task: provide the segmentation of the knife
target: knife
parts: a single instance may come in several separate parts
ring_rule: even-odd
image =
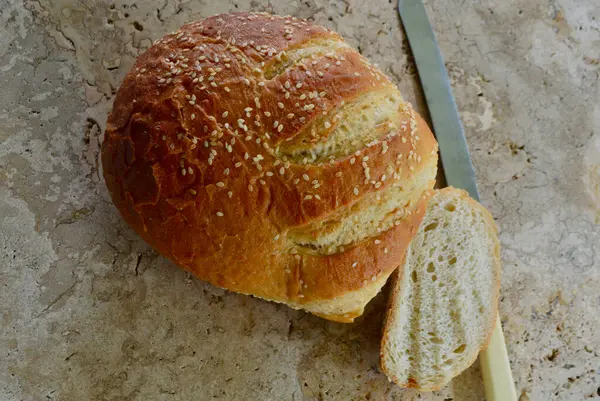
[[[398,11],[412,51],[430,115],[434,133],[438,142],[440,155],[446,181],[448,185],[466,190],[474,200],[480,201],[474,172],[463,128],[452,92],[444,62],[424,6],[421,0],[398,0]],[[499,316],[497,316],[496,323],[489,345],[479,356],[487,401],[516,401],[517,399],[504,337]]]

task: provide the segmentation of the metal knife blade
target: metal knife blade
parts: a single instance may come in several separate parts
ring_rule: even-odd
[[[447,72],[437,42],[421,0],[398,0],[398,10],[413,54],[433,125],[433,130],[439,145],[439,150],[446,179],[448,185],[466,190],[472,198],[479,200],[474,171],[459,114],[452,94]]]

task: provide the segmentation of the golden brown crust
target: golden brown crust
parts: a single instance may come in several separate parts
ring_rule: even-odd
[[[355,51],[345,47],[290,64],[268,80],[264,73],[280,60],[282,53],[318,40],[341,43],[340,36],[328,30],[297,19],[260,14],[235,13],[215,16],[189,24],[159,40],[139,58],[119,89],[107,127],[101,154],[106,182],[115,204],[128,224],[159,252],[207,282],[232,290],[295,305],[338,297],[369,284],[372,277],[389,274],[397,266],[421,220],[425,208],[417,209],[399,224],[386,231],[357,242],[332,255],[317,255],[299,251],[285,236],[290,229],[318,221],[338,210],[350,207],[366,195],[409,180],[437,157],[437,144],[425,122],[405,103],[401,108],[402,128],[359,150],[359,157],[369,165],[371,177],[383,177],[392,165],[397,177],[375,185],[365,181],[364,166],[353,161],[353,154],[322,163],[304,163],[277,155],[280,145],[302,140],[297,135],[320,118],[363,94],[382,89],[395,90],[390,81]],[[322,131],[320,141],[330,133]]]

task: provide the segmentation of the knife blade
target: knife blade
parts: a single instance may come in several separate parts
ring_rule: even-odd
[[[439,150],[446,180],[448,185],[466,190],[474,199],[479,200],[474,171],[459,114],[452,93],[445,65],[434,34],[431,28],[424,6],[420,0],[399,0],[398,9],[414,58],[430,114],[434,132],[439,145]]]
[[[479,201],[475,175],[463,128],[451,88],[447,70],[424,6],[421,0],[398,0],[398,11],[412,51],[430,115],[434,133],[438,142],[441,160],[447,184],[467,191],[471,197]],[[517,401],[516,394],[500,320],[497,315],[496,324],[489,345],[480,355],[480,361],[487,401]]]

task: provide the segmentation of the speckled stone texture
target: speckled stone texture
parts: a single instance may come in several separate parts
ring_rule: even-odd
[[[193,278],[153,252],[121,220],[102,182],[98,154],[106,118],[118,85],[136,57],[157,38],[194,19],[231,10],[257,10],[304,17],[337,30],[400,85],[405,97],[424,110],[414,69],[392,0],[296,1],[287,0],[169,1],[0,0],[0,400],[484,400],[483,388],[477,363],[440,392],[419,394],[394,387],[379,371],[377,359],[385,294],[377,297],[356,324],[337,324],[281,306],[218,289]],[[500,228],[504,269],[500,309],[520,401],[600,399],[600,4],[597,0],[524,0],[494,1],[430,0],[426,3],[446,60],[475,165],[483,204],[491,210]]]

